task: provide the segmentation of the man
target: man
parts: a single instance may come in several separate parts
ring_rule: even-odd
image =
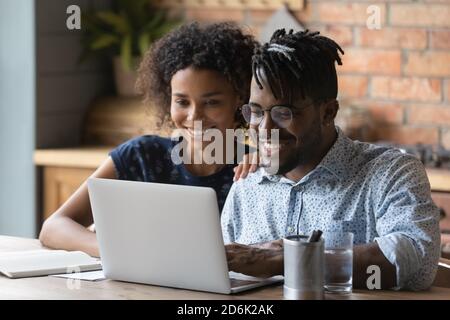
[[[257,276],[269,276],[283,273],[283,252],[281,238],[291,234],[309,234],[316,229],[327,231],[348,231],[354,233],[354,264],[353,287],[366,287],[367,267],[374,264],[381,268],[381,288],[405,288],[415,290],[425,289],[432,284],[436,272],[440,246],[438,223],[439,213],[430,196],[430,187],[423,165],[415,158],[396,150],[350,140],[333,123],[339,107],[337,100],[337,79],[335,63],[342,64],[339,54],[343,50],[331,39],[310,32],[286,33],[284,29],[275,32],[270,42],[261,47],[253,58],[253,77],[249,104],[242,107],[244,116],[253,129],[279,129],[279,145],[271,144],[270,136],[260,144],[260,151],[266,158],[278,152],[279,166],[277,174],[271,175],[261,168],[244,180],[240,180],[232,186],[222,213],[222,225],[230,270]]]

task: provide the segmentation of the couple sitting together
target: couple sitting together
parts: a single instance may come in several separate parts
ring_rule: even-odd
[[[420,290],[428,288],[433,283],[439,257],[440,238],[438,225],[439,213],[430,196],[430,187],[424,167],[418,159],[397,150],[351,140],[333,123],[339,108],[336,63],[340,65],[342,50],[334,41],[317,33],[276,30],[269,43],[259,45],[252,36],[246,35],[235,25],[227,23],[204,25],[193,23],[178,28],[157,42],[144,57],[139,70],[138,86],[152,105],[160,111],[162,121],[189,132],[182,138],[187,146],[183,156],[189,158],[208,147],[209,142],[193,143],[207,129],[220,130],[225,138],[227,129],[244,128],[277,133],[277,142],[268,133],[257,149],[261,156],[277,157],[277,172],[251,165],[236,156],[234,164],[224,161],[218,163],[202,162],[174,163],[170,155],[178,140],[154,136],[144,136],[132,139],[113,150],[108,158],[94,173],[92,177],[211,187],[216,190],[230,270],[256,276],[271,276],[283,273],[283,251],[281,239],[290,234],[309,234],[316,229],[327,231],[348,231],[354,234],[353,287],[365,287],[368,265],[380,266],[382,288]],[[87,229],[93,222],[87,187],[85,182],[44,224],[40,236],[41,242],[48,247],[69,250],[82,250],[93,256],[99,256],[96,234]],[[203,131],[197,132],[194,128],[195,121],[201,121]]]

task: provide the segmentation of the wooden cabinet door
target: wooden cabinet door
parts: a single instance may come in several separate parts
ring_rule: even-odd
[[[43,219],[47,218],[57,210],[78,188],[94,171],[94,169],[76,168],[54,167],[43,167]]]

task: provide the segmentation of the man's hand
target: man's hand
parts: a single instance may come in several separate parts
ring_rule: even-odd
[[[225,246],[229,269],[228,270],[252,276],[265,278],[277,275],[283,274],[283,255],[282,240],[279,240],[260,244],[245,245],[234,243]]]
[[[283,239],[279,239],[277,240],[261,243],[252,244],[248,245],[255,248],[268,249],[278,249],[283,250]]]

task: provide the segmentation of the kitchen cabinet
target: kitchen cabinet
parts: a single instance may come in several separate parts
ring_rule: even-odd
[[[34,156],[34,160],[36,165],[41,172],[42,181],[40,183],[42,198],[41,213],[39,219],[41,222],[47,218],[61,206],[95,170],[108,156],[108,154],[112,147],[85,147],[81,148],[36,150]]]

